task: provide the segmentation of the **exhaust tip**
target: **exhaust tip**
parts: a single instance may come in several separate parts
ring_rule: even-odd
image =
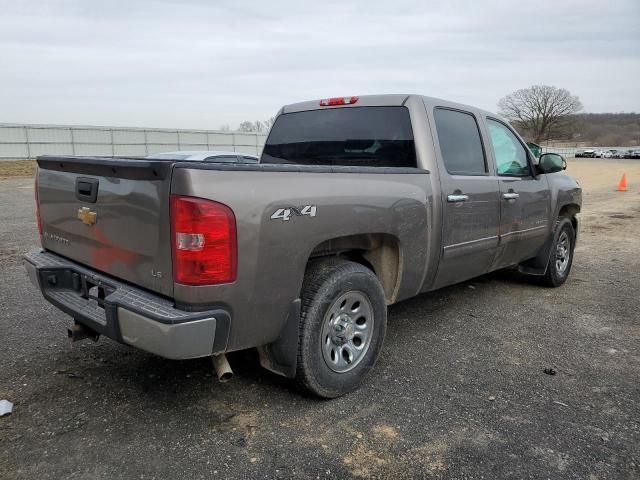
[[[213,366],[219,381],[223,383],[227,382],[233,378],[233,372],[228,362],[225,354],[221,354],[219,355],[213,355],[212,360]]]
[[[82,341],[80,340],[89,339],[95,342],[99,339],[100,334],[90,328],[76,322],[71,327],[67,329],[68,338],[73,342]]]

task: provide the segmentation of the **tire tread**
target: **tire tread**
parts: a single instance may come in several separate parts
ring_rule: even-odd
[[[296,383],[305,392],[326,398],[334,398],[347,392],[329,390],[318,384],[311,373],[303,352],[302,346],[306,336],[310,333],[305,327],[309,320],[308,316],[316,301],[318,294],[328,280],[336,274],[367,275],[375,275],[371,270],[361,264],[335,257],[312,260],[309,264],[304,276],[301,294],[301,311],[298,341]],[[381,286],[380,291],[384,298]]]
[[[556,222],[554,233],[554,240],[550,254],[545,274],[539,278],[539,283],[544,286],[552,288],[558,287],[565,283],[571,271],[575,249],[575,231],[570,219],[566,217],[560,217]],[[556,240],[555,235],[559,235],[561,230],[567,228],[569,233],[571,247],[570,260],[566,274],[563,278],[559,279],[556,275],[555,266],[555,246]]]

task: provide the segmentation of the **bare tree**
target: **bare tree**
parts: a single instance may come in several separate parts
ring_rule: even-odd
[[[274,121],[274,117],[272,117],[264,121],[257,120],[256,122],[246,121],[241,122],[239,126],[238,131],[244,132],[248,132],[265,133],[269,130],[272,125]]]
[[[239,126],[238,131],[243,132],[256,132],[256,126],[253,122],[249,121],[244,121],[239,124]]]
[[[271,117],[269,118],[263,122],[264,130],[266,132],[271,128],[275,120],[275,118],[273,117]]]
[[[498,104],[501,114],[507,118],[519,128],[529,133],[536,143],[549,138],[550,133],[562,123],[567,117],[580,111],[583,107],[578,97],[571,94],[568,90],[546,85],[535,85],[526,89],[521,89],[514,92],[501,99]]]

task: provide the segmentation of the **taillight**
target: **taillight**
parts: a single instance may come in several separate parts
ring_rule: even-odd
[[[325,99],[320,100],[320,106],[331,106],[342,105],[353,104],[357,102],[359,97],[355,96],[349,97],[336,97]]]
[[[38,172],[36,169],[36,173],[34,179],[35,200],[36,208],[35,212],[36,214],[36,219],[38,231],[40,236],[42,236],[42,223],[40,211],[39,193],[38,188]]]
[[[171,195],[171,228],[173,256],[173,277],[176,282],[188,285],[207,285],[235,282],[237,267],[237,254],[236,223],[233,211],[225,205],[209,200],[194,197]]]

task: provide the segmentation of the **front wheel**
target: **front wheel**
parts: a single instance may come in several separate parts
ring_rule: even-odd
[[[575,232],[572,222],[567,218],[562,218],[557,225],[545,275],[541,279],[542,284],[549,287],[558,287],[564,284],[569,275],[571,269],[575,244]]]
[[[296,378],[301,386],[309,392],[324,398],[335,398],[356,389],[374,365],[382,346],[386,330],[386,307],[383,289],[374,273],[364,266],[354,262],[334,258],[315,261],[309,265],[303,284],[301,320],[299,335],[298,357]]]

